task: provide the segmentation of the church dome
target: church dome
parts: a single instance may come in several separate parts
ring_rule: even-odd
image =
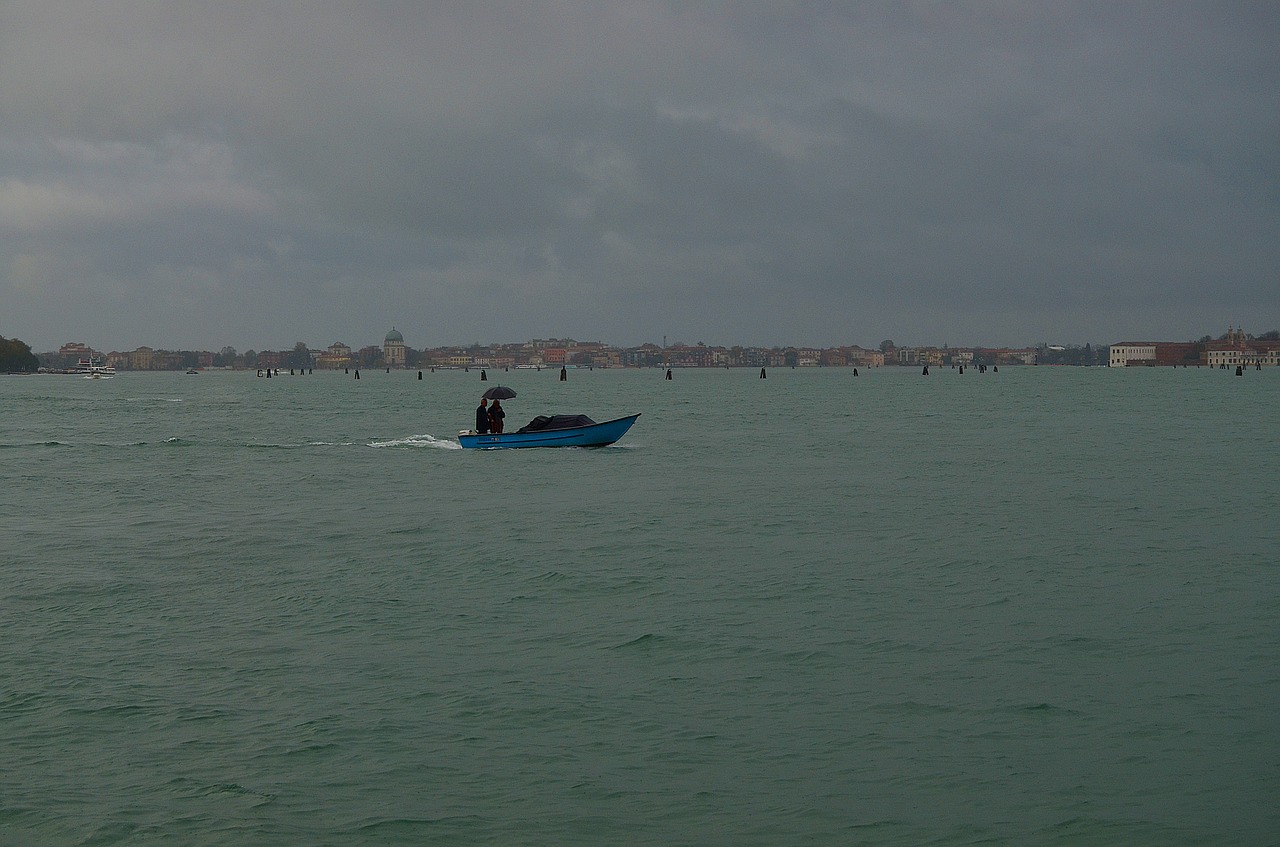
[[[388,332],[385,338],[385,343],[396,342],[403,343],[404,340],[402,334],[393,328],[390,332]]]

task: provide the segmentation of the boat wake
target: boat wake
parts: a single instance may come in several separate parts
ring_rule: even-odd
[[[376,448],[395,447],[421,448],[423,447],[456,450],[462,449],[461,445],[455,441],[438,439],[428,434],[412,435],[405,438],[370,442],[367,446]]]
[[[309,441],[310,442],[287,443],[248,443],[243,446],[253,449],[288,450],[306,449],[320,447],[348,447],[355,446],[355,442]]]

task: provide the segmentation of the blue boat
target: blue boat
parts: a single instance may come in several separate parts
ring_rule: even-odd
[[[624,435],[640,415],[633,415],[597,424],[585,415],[539,416],[516,432],[496,434],[480,434],[473,431],[463,431],[459,433],[459,442],[463,448],[494,449],[536,447],[599,447],[614,443]]]

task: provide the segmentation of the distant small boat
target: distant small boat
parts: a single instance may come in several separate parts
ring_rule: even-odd
[[[187,375],[198,375],[199,373],[200,372],[196,369],[192,368],[193,369],[188,369],[186,372]]]
[[[596,423],[584,415],[540,416],[516,432],[496,434],[481,434],[471,430],[459,432],[459,442],[463,448],[495,449],[537,447],[597,447],[610,445],[618,440],[625,434],[641,414],[637,414],[601,423]]]

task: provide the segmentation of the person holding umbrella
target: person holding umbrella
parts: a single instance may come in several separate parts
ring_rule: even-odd
[[[495,398],[493,401],[489,411],[490,425],[490,431],[495,434],[501,434],[503,431],[503,423],[505,416],[505,412],[502,408],[499,399]]]
[[[501,408],[500,401],[516,397],[516,391],[504,386],[495,386],[485,391],[482,397],[481,405],[477,410],[477,424],[476,431],[482,433],[491,432],[497,434],[503,432],[503,421],[506,412]],[[492,407],[485,413],[485,405],[488,400],[493,400]],[[480,422],[482,413],[485,415],[485,428],[481,428]]]

